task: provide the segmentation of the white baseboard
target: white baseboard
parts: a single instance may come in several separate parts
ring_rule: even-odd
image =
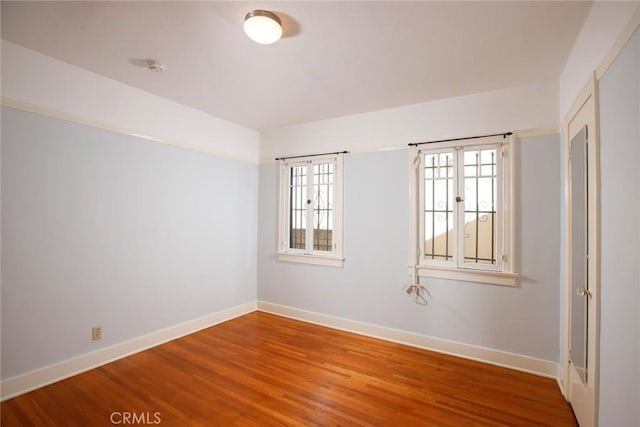
[[[556,379],[557,382],[561,393],[564,398],[568,401],[568,396],[564,387],[564,382],[559,374]]]
[[[537,375],[556,379],[559,365],[555,362],[497,350],[423,335],[351,320],[262,301],[258,301],[257,308],[261,311],[345,331],[442,353],[482,362],[509,368]]]
[[[2,401],[70,377],[111,362],[243,315],[257,310],[358,334],[429,350],[505,367],[538,375],[557,379],[558,365],[554,362],[463,343],[441,339],[385,327],[261,301],[235,306],[221,311],[93,352],[85,354],[5,380],[0,383],[0,400]]]
[[[2,381],[0,386],[1,392],[0,400],[5,400],[78,374],[147,349],[232,319],[256,311],[257,306],[255,301],[229,308],[146,335],[93,352],[82,355]]]

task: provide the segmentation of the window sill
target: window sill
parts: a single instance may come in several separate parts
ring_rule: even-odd
[[[302,263],[308,264],[325,266],[343,268],[344,259],[335,257],[327,257],[315,255],[303,254],[278,253],[278,260],[280,261]]]
[[[517,273],[503,272],[495,271],[455,269],[419,266],[418,271],[419,276],[445,279],[463,281],[475,282],[483,284],[487,284],[505,286],[517,286],[519,277]],[[411,266],[408,273],[413,274],[413,268]]]

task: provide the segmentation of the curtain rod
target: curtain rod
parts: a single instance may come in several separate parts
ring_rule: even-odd
[[[426,144],[457,141],[463,140],[483,138],[487,137],[502,136],[504,138],[513,134],[512,132],[507,132],[505,133],[494,134],[477,136],[463,138],[459,138],[440,140],[425,142],[414,143],[410,143],[407,145],[412,146],[416,146]]]
[[[339,152],[335,152],[323,153],[306,155],[302,155],[285,157],[281,157],[275,158],[276,162],[278,160],[283,160],[299,158],[311,157],[328,155],[337,154],[347,154],[350,152],[346,151],[343,151]]]

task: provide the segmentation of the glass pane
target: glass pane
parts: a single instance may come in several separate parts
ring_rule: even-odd
[[[587,378],[587,348],[588,302],[583,290],[588,289],[588,260],[587,256],[588,246],[588,216],[587,173],[588,169],[587,154],[586,126],[571,140],[571,159],[570,163],[571,175],[571,241],[572,245],[571,260],[571,282],[573,291],[571,305],[571,361],[582,381],[586,384]]]
[[[496,264],[497,231],[496,224],[497,200],[497,151],[494,147],[490,149],[470,150],[464,152],[464,255],[466,263],[483,264]]]
[[[307,179],[307,170],[306,166],[295,166],[290,168],[289,205],[289,247],[293,249],[306,249],[306,219],[307,213],[306,209],[307,203],[306,193]]]
[[[334,163],[323,163],[321,164],[314,164],[313,169],[313,238],[313,249],[317,251],[332,251],[333,247],[332,234],[334,226],[333,222],[334,218],[333,193]]]
[[[454,197],[453,184],[454,176],[453,151],[444,153],[428,154],[424,156],[424,255],[426,259],[447,261],[452,260],[454,247],[453,232],[454,221],[453,216],[453,201]]]

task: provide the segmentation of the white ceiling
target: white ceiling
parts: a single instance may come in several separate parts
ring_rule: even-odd
[[[269,2],[2,2],[2,38],[122,82],[242,125],[258,130],[404,105],[557,79],[591,5],[587,2]],[[242,29],[244,14],[258,8],[272,10],[283,20],[285,38],[273,45],[258,45],[246,37]],[[166,72],[154,73],[141,66],[142,60],[155,57],[166,65]]]

